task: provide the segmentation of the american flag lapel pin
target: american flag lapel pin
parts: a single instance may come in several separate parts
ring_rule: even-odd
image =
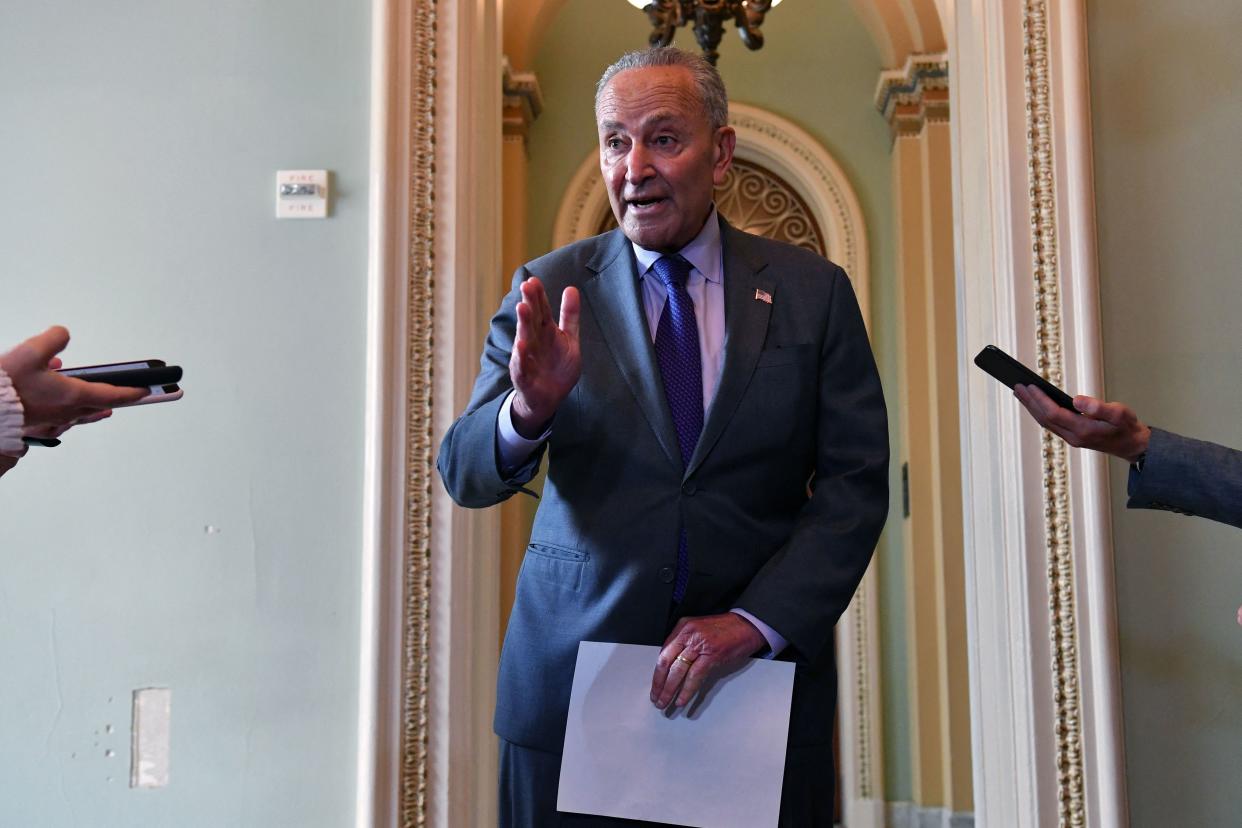
[[[764,302],[770,305],[774,302],[773,301],[771,294],[761,289],[756,289],[754,296],[755,300]]]

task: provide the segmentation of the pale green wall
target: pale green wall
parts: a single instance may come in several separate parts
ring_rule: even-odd
[[[1107,394],[1132,405],[1146,422],[1242,448],[1242,282],[1237,274],[1242,255],[1242,166],[1236,144],[1242,129],[1242,6],[1235,0],[1199,0],[1191,5],[1148,0],[1097,0],[1087,5]],[[1237,529],[1167,513],[1125,510],[1125,465],[1113,460],[1111,472],[1129,797],[1134,826],[1236,826],[1242,805],[1242,635],[1234,616],[1242,600],[1242,536]]]
[[[352,823],[356,732],[364,361],[370,21],[367,4],[330,0],[188,3],[6,2],[0,14],[0,339],[9,344],[54,322],[71,327],[70,364],[161,356],[186,367],[184,401],[118,413],[112,421],[69,432],[60,449],[32,451],[0,487],[0,826],[340,826]],[[128,789],[130,692],[150,684],[172,688],[171,785],[158,791]],[[327,221],[276,222],[273,217],[274,172],[282,168],[328,168],[336,173],[336,214]]]
[[[730,24],[721,48],[720,68],[732,100],[761,106],[795,122],[819,140],[842,165],[862,203],[870,241],[871,277],[871,320],[876,354],[887,394],[894,459],[901,456],[898,424],[895,271],[895,238],[892,218],[890,142],[888,128],[871,101],[882,63],[869,35],[845,3],[792,1],[772,12],[763,27],[768,44],[759,52],[747,52]],[[574,171],[597,143],[592,110],[594,84],[606,66],[627,49],[644,47],[650,30],[644,15],[619,0],[569,0],[538,47],[535,66],[547,106],[531,129],[528,252],[532,257],[549,250],[557,207]],[[907,671],[905,657],[905,581],[902,561],[899,461],[892,469],[892,511],[879,551],[882,598],[885,793],[889,800],[910,800],[912,786],[909,760]],[[676,44],[694,49],[692,33],[681,30]]]

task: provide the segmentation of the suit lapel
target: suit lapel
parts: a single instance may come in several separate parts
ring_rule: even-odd
[[[668,459],[680,470],[682,464],[676,434],[661,382],[661,376],[651,340],[649,326],[643,309],[634,257],[628,241],[619,230],[614,230],[595,256],[586,265],[598,274],[584,283],[583,291],[620,372],[624,377]]]
[[[767,265],[752,248],[746,235],[721,220],[722,255],[726,326],[724,363],[715,395],[706,416],[704,428],[685,473],[687,477],[698,468],[717,442],[735,411],[749,383],[765,339],[772,306],[770,302],[759,299],[756,291],[762,291],[770,300],[777,301],[775,283],[765,272]]]

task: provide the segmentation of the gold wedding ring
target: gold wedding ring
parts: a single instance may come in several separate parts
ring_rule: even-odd
[[[687,666],[692,665],[692,661],[685,658],[681,655],[675,657],[675,661],[679,661],[687,665]]]

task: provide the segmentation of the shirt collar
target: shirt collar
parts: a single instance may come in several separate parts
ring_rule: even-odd
[[[721,265],[721,234],[716,206],[713,202],[711,211],[702,229],[696,237],[677,253],[683,257],[708,281],[715,283],[721,283],[723,272]],[[640,278],[645,276],[655,262],[665,254],[641,247],[631,242],[637,262]]]

